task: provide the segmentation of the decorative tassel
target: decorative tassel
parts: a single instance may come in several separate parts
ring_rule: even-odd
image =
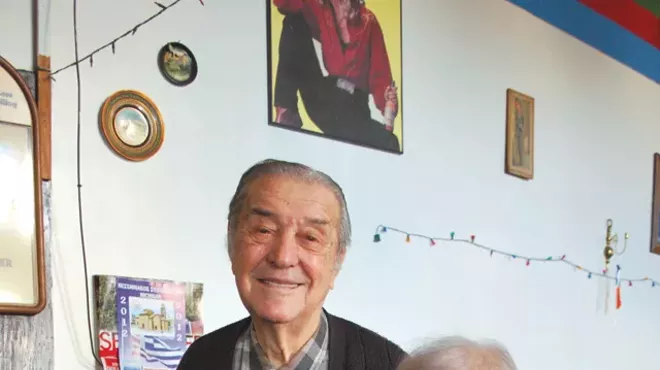
[[[621,290],[620,286],[617,286],[616,291],[616,308],[617,310],[621,308],[622,303],[621,298]]]

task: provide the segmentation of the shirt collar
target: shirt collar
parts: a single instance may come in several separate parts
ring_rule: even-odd
[[[289,363],[278,369],[271,365],[257,340],[256,333],[253,325],[251,324],[244,336],[244,344],[241,346],[244,351],[243,355],[247,357],[243,363],[249,363],[249,368],[243,368],[240,370],[253,370],[259,368],[265,370],[321,370],[327,368],[328,354],[328,344],[329,340],[327,316],[322,312],[319,326],[314,335],[310,339],[291,360]]]

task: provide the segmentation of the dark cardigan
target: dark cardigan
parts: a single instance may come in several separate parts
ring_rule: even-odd
[[[394,370],[407,354],[400,347],[376,333],[347,320],[331,315],[324,311],[328,319],[329,329],[329,363],[328,370]],[[193,342],[181,360],[177,370],[232,370],[235,345],[240,335],[247,329],[251,319],[248,317],[203,336]]]

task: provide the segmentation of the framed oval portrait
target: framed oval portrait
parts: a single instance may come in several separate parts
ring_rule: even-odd
[[[146,96],[140,92],[133,90],[122,90],[115,93],[106,99],[101,109],[100,116],[100,124],[102,133],[110,148],[120,156],[131,161],[142,161],[150,158],[158,152],[164,141],[164,124],[160,112],[154,103]]]
[[[197,76],[198,69],[196,60],[192,52],[184,45],[178,42],[171,42],[162,47],[158,55],[158,66],[163,76],[172,84],[176,86],[185,86],[193,82]]]

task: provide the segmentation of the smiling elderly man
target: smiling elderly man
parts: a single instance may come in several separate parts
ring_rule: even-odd
[[[191,345],[179,365],[178,370],[259,370],[264,369],[309,370],[395,369],[406,355],[400,347],[381,336],[354,323],[332,315],[323,309],[325,298],[332,288],[345,256],[351,235],[350,220],[343,191],[328,175],[301,164],[267,159],[253,166],[243,174],[229,207],[228,226],[228,250],[239,295],[250,316],[202,337]]]

